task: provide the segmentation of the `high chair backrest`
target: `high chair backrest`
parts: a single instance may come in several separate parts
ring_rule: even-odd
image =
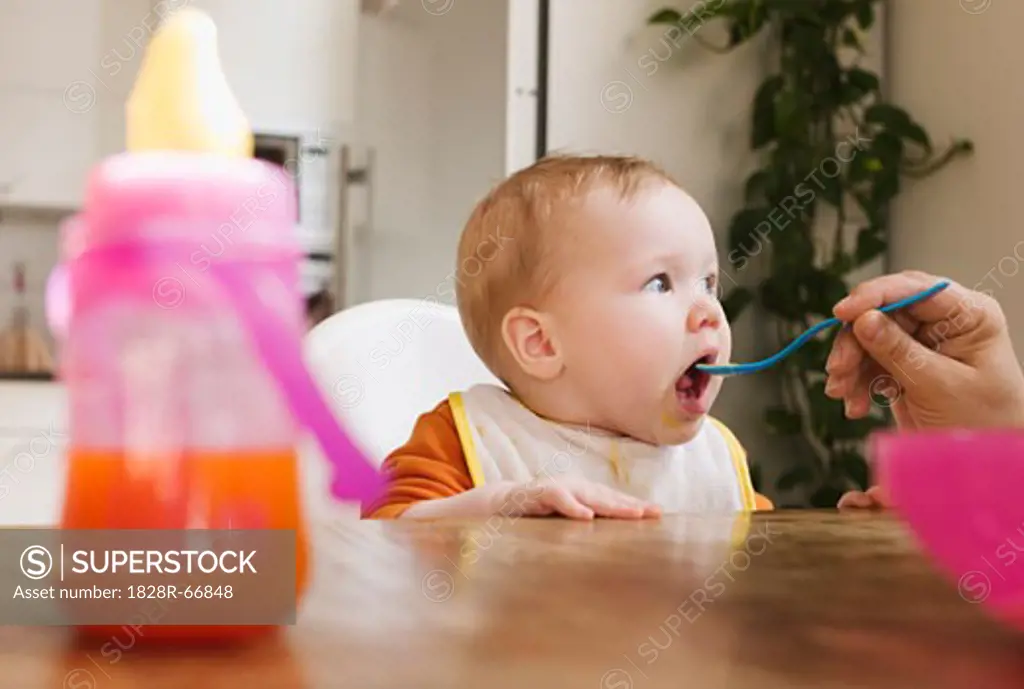
[[[470,345],[455,307],[424,300],[392,299],[365,303],[334,314],[315,326],[306,336],[305,345],[308,365],[353,439],[379,465],[390,452],[407,441],[418,416],[432,409],[449,394],[481,382],[498,383],[496,379],[482,363]]]

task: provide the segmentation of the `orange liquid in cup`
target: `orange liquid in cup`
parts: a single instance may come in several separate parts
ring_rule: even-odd
[[[231,529],[294,529],[296,537],[296,606],[306,589],[308,564],[307,537],[301,515],[298,461],[295,450],[188,451],[170,461],[163,457],[127,459],[124,452],[70,449],[65,502],[61,526],[65,529],[185,529],[195,524],[207,524],[212,528],[230,528],[217,511],[219,505],[242,503],[253,507],[258,517],[245,523],[245,515],[232,515]],[[233,641],[263,636],[279,629],[275,626],[149,625],[138,629],[138,641],[185,642]],[[110,638],[125,631],[123,626],[77,626],[82,636]]]

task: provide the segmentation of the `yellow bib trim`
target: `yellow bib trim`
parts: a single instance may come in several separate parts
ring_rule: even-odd
[[[722,434],[726,442],[740,483],[742,499],[745,511],[756,511],[756,504],[755,493],[750,476],[746,452],[730,429],[720,421],[711,416],[707,417]]]
[[[471,427],[465,408],[461,393],[451,393],[448,398],[469,473],[475,487],[483,486],[485,481],[481,464],[474,443]]]
[[[731,534],[731,545],[735,548],[739,548],[745,544],[748,537],[752,519],[750,512],[739,512],[736,516]]]

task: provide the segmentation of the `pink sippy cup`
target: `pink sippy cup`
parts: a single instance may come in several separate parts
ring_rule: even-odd
[[[302,431],[310,431],[337,468],[332,492],[341,499],[367,499],[378,489],[379,476],[344,433],[303,363],[301,345],[305,324],[298,269],[301,254],[295,231],[295,188],[286,171],[251,157],[251,135],[219,69],[212,21],[197,10],[183,10],[169,18],[152,39],[128,108],[130,151],[107,159],[90,172],[83,211],[62,228],[62,262],[48,284],[49,316],[61,343],[61,372],[69,399],[68,477],[61,526],[65,529],[293,529],[296,539],[296,600],[306,587],[309,553],[301,506],[297,449]],[[200,626],[157,626],[140,635],[147,640],[233,638],[268,631],[261,627]],[[82,631],[109,634],[117,628],[82,627]]]

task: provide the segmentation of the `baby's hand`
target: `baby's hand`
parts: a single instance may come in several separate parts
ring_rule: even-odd
[[[887,509],[889,505],[888,499],[884,494],[880,486],[873,486],[865,492],[857,491],[852,491],[843,495],[839,501],[837,506],[839,510],[852,509],[869,509],[874,510]]]
[[[596,517],[635,519],[661,516],[659,507],[597,483],[574,477],[566,477],[557,480],[549,478],[531,481],[527,483],[509,485],[500,495],[495,505],[497,513],[508,516],[544,516],[556,514],[575,519],[590,520]]]

